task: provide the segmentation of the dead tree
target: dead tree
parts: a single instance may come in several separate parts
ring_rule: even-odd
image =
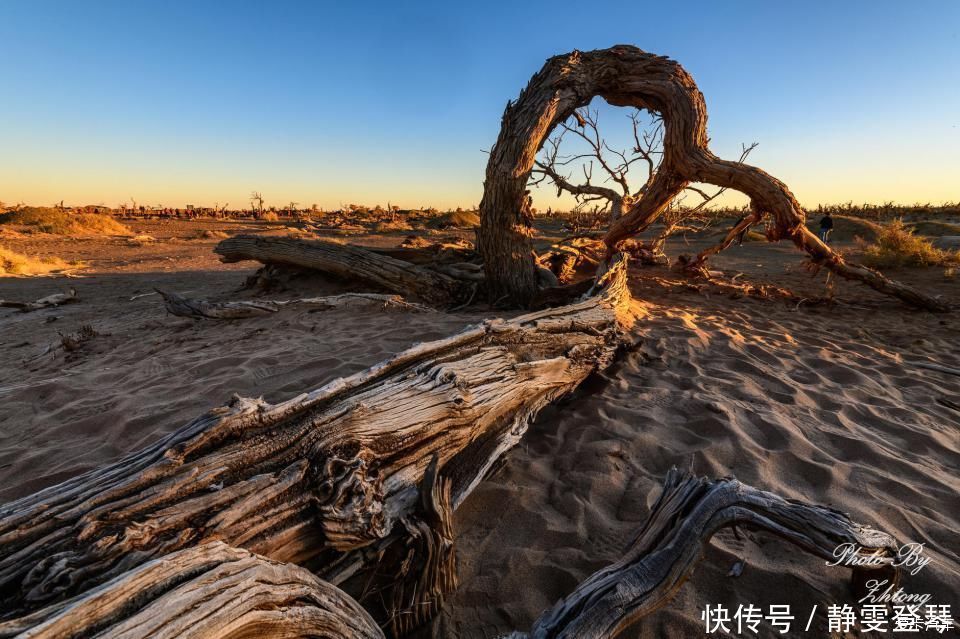
[[[707,114],[704,99],[691,76],[676,61],[621,44],[610,49],[582,52],[577,51],[549,59],[514,101],[509,102],[503,116],[500,134],[490,154],[480,209],[481,223],[478,236],[490,296],[524,306],[535,296],[538,287],[537,266],[531,243],[532,215],[527,186],[540,149],[553,130],[598,95],[614,106],[632,107],[658,113],[665,125],[661,165],[639,198],[611,226],[604,239],[611,254],[626,240],[647,228],[661,216],[675,197],[692,183],[704,183],[740,191],[750,198],[754,207],[773,219],[767,236],[771,241],[789,239],[808,254],[811,261],[847,278],[857,280],[914,306],[932,310],[947,310],[945,303],[887,278],[877,272],[844,260],[806,228],[804,211],[784,183],[753,166],[719,159],[709,150],[706,130]]]
[[[349,639],[381,639],[385,636],[366,610],[336,586],[295,565],[277,562],[216,541],[172,553],[128,570],[110,582],[0,625],[0,638],[28,633],[34,639],[97,636],[113,639],[156,638],[219,639],[260,636],[319,636]],[[898,548],[894,539],[885,533],[854,523],[837,511],[817,505],[788,500],[730,479],[704,480],[674,469],[668,474],[651,514],[620,560],[595,573],[536,620],[530,633],[512,633],[513,639],[613,639],[637,621],[666,605],[696,568],[713,534],[723,528],[734,526],[770,533],[830,561],[837,546],[848,543],[858,548],[856,558],[871,561],[854,570],[854,584],[860,574],[886,574],[898,579],[892,564]],[[409,612],[391,617],[388,626],[393,637],[402,636],[436,611],[440,594],[456,585],[450,546],[451,541],[449,484],[442,488],[433,478],[426,481],[438,490],[425,492],[437,517],[409,529],[408,545],[395,554],[406,570],[395,589],[384,594],[392,609]]]
[[[580,207],[597,201],[608,214],[611,222],[620,218],[625,210],[645,192],[659,167],[663,152],[664,127],[661,119],[655,114],[647,127],[643,125],[641,112],[635,109],[629,115],[632,132],[632,148],[617,150],[600,134],[599,111],[584,107],[574,112],[568,120],[559,124],[560,133],[547,141],[531,175],[531,186],[538,186],[548,178],[556,188],[558,197],[563,191],[572,194]],[[722,188],[713,193],[708,193],[700,187],[687,186],[686,191],[701,198],[700,202],[693,206],[683,206],[679,196],[661,218],[663,227],[647,249],[653,254],[661,254],[666,238],[677,232],[696,231],[704,229],[710,220],[707,207],[728,189]],[[569,135],[575,140],[586,144],[588,151],[561,155],[561,149],[567,149],[564,139]],[[640,164],[645,172],[640,187],[631,186],[631,170],[635,164]],[[581,183],[561,174],[565,168],[579,166],[586,182]],[[612,186],[592,185],[595,162],[605,174],[603,182]],[[758,144],[744,145],[738,162],[744,162]]]
[[[461,503],[501,455],[518,442],[531,418],[547,403],[571,391],[592,372],[609,364],[624,340],[624,330],[631,321],[625,262],[617,260],[598,282],[595,294],[571,305],[505,320],[490,320],[445,339],[416,346],[366,370],[276,405],[237,397],[228,405],[208,412],[162,440],[115,463],[0,507],[0,619],[20,616],[84,593],[154,558],[217,539],[278,561],[311,562],[342,578],[379,557],[425,515],[418,499],[428,469],[434,464],[449,486],[451,508]]]
[[[250,195],[250,199],[252,208],[254,208],[254,212],[258,215],[264,213],[264,199],[261,193],[257,191],[252,191]]]
[[[614,150],[599,133],[599,111],[583,108],[575,111],[568,121],[559,122],[560,134],[546,142],[544,153],[535,163],[532,175],[537,176],[530,185],[538,185],[548,178],[556,188],[558,197],[563,191],[572,195],[580,206],[599,201],[604,210],[608,211],[611,220],[616,220],[642,193],[652,178],[659,163],[658,156],[663,152],[659,149],[663,135],[663,124],[656,117],[650,130],[641,130],[640,112],[631,113],[631,118],[635,145],[632,150]],[[638,188],[631,185],[629,173],[633,164],[640,161],[644,161],[648,176]],[[587,145],[588,152],[561,155],[564,138],[568,135]],[[572,165],[580,167],[583,173],[583,183],[576,183],[570,175],[564,176],[560,172]],[[592,184],[594,163],[599,166],[605,176],[603,182],[611,185]]]

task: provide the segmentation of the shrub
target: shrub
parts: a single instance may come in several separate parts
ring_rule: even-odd
[[[430,221],[429,226],[433,228],[443,229],[452,228],[459,228],[463,229],[476,227],[480,225],[480,219],[478,213],[474,211],[453,211],[442,214]],[[430,209],[426,212],[430,213]],[[435,213],[430,214],[435,215]]]
[[[0,224],[20,225],[34,228],[37,232],[61,235],[117,235],[128,236],[133,234],[129,228],[107,215],[88,213],[76,214],[49,208],[29,207],[18,210],[0,214]]]
[[[873,244],[862,243],[864,252],[863,263],[874,268],[892,268],[918,266],[943,266],[960,263],[960,253],[953,251],[944,251],[933,246],[928,239],[915,234],[899,219],[881,227]]]

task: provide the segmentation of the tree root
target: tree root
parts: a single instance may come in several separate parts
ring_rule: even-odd
[[[513,634],[514,639],[525,637],[532,639],[611,639],[638,620],[664,606],[676,593],[693,571],[711,537],[720,529],[735,526],[768,532],[780,537],[817,556],[834,562],[834,551],[840,544],[856,544],[859,558],[879,556],[877,569],[889,569],[898,550],[895,540],[886,533],[854,523],[845,515],[830,508],[786,499],[741,483],[733,479],[707,480],[673,469],[666,477],[662,491],[646,523],[620,560],[596,572],[539,618],[529,634]]]
[[[27,636],[37,639],[96,636],[113,639],[185,637],[212,639],[265,636],[313,636],[382,639],[384,634],[365,610],[341,590],[298,566],[279,563],[215,541],[193,548],[178,551],[128,570],[100,587],[0,625],[0,637]],[[893,574],[895,584],[899,576],[892,563],[897,553],[896,541],[886,533],[852,522],[846,515],[826,507],[786,499],[730,479],[708,480],[674,469],[669,472],[651,514],[620,560],[594,573],[539,618],[528,633],[514,632],[512,639],[613,639],[639,620],[666,605],[693,572],[712,536],[720,529],[735,526],[772,533],[823,559],[835,562],[835,549],[845,543],[856,549],[856,558],[871,561],[853,570],[852,584],[869,574]],[[423,479],[421,520],[406,522],[406,542],[381,564],[383,574],[392,574],[392,584],[375,595],[388,602],[388,629],[398,638],[436,614],[445,594],[457,586],[452,551],[451,482],[438,477],[435,457]]]

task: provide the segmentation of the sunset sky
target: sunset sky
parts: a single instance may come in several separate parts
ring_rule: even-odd
[[[481,196],[485,154],[495,140],[504,107],[550,55],[627,43],[677,59],[691,72],[707,98],[713,151],[735,159],[743,142],[760,142],[750,161],[785,181],[803,204],[844,201],[960,201],[960,2],[689,2],[672,9],[669,3],[481,3],[211,2],[62,2],[6,0],[0,8],[0,201],[51,205],[55,201],[114,204],[134,198],[141,204],[247,206],[250,190],[262,191],[268,204],[334,207],[350,202],[446,207],[477,205]],[[549,188],[534,192],[538,206],[558,206]],[[601,122],[622,122],[624,111],[606,108]]]

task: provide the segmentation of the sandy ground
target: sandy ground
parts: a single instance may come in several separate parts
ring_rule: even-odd
[[[674,465],[712,476],[728,475],[783,496],[831,505],[904,541],[922,542],[933,562],[903,586],[960,611],[960,413],[937,400],[960,405],[960,378],[909,366],[909,361],[929,360],[960,368],[960,334],[956,317],[912,311],[855,284],[839,283],[834,306],[745,297],[712,287],[695,290],[664,268],[636,270],[633,291],[651,313],[639,328],[643,344],[570,398],[542,413],[523,442],[456,513],[461,588],[449,599],[432,633],[440,637],[482,638],[529,627],[538,615],[592,572],[615,559],[645,519],[665,472]],[[480,307],[453,314],[318,312],[289,308],[274,316],[228,323],[191,321],[166,315],[154,285],[199,298],[250,297],[238,289],[257,264],[221,265],[211,251],[217,239],[190,239],[199,227],[227,233],[275,229],[237,222],[131,222],[159,242],[139,246],[124,239],[8,238],[1,243],[15,251],[80,260],[87,265],[77,278],[0,278],[0,298],[32,300],[74,286],[82,302],[27,314],[0,308],[0,502],[66,479],[149,443],[237,393],[276,402],[368,366],[415,342],[440,338],[493,313]],[[847,574],[766,535],[720,533],[691,580],[665,608],[626,632],[625,637],[701,636],[704,605],[790,604],[804,623],[814,605],[819,606],[812,631],[789,636],[827,636],[825,606],[853,602],[845,587]],[[813,279],[799,268],[801,256],[789,247],[750,243],[719,256],[714,265],[744,280],[780,284],[811,300],[824,294],[823,275]],[[932,268],[893,276],[960,301],[960,282]],[[78,331],[87,324],[98,334],[73,352],[60,349],[61,335]],[[347,291],[348,284],[311,282],[288,294]],[[384,245],[397,244],[401,234],[362,239]],[[747,562],[741,577],[726,576],[738,558]],[[703,242],[669,249],[694,252]],[[765,625],[760,636],[776,636]]]

